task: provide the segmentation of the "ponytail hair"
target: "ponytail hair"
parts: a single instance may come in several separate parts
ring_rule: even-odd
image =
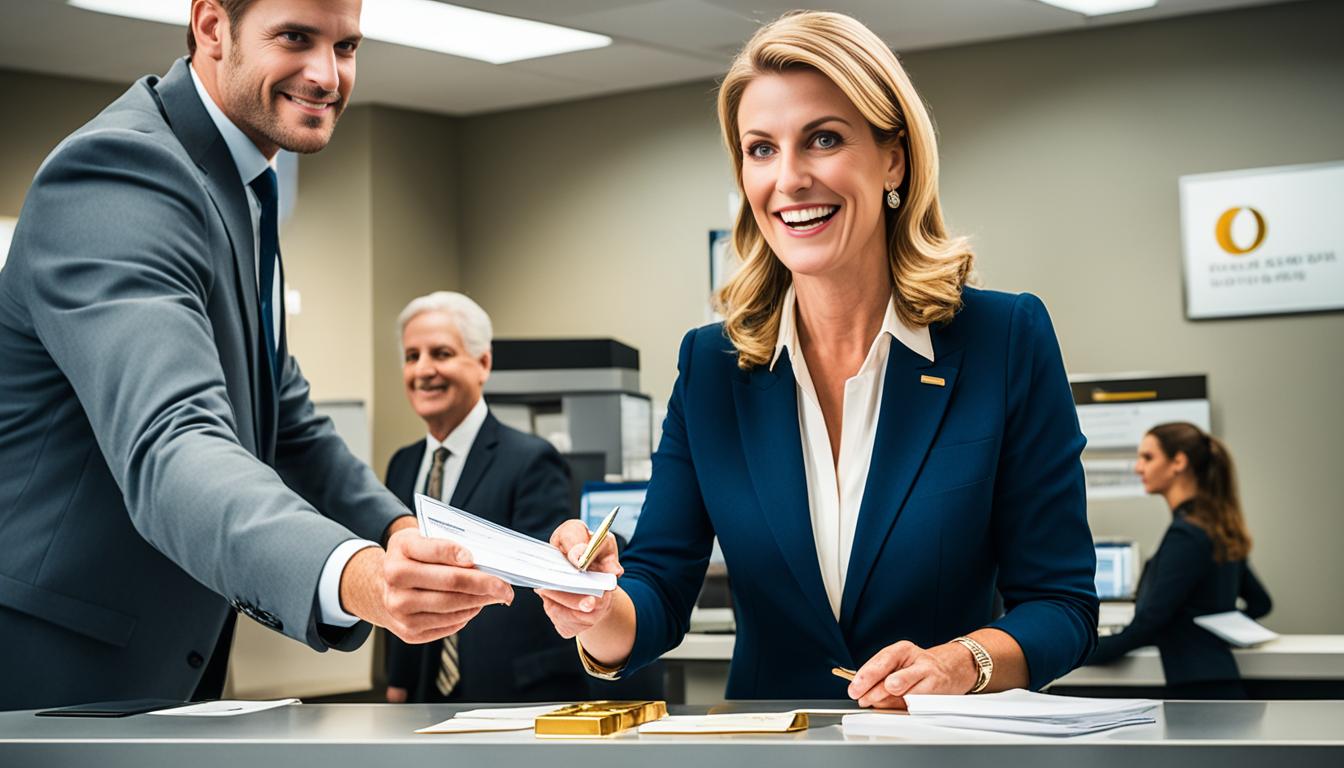
[[[1203,529],[1213,541],[1215,561],[1220,562],[1243,560],[1248,556],[1252,542],[1241,508],[1233,460],[1225,445],[1193,424],[1181,421],[1154,426],[1147,434],[1153,436],[1168,459],[1174,459],[1178,453],[1184,453],[1196,481],[1197,491],[1188,520]]]

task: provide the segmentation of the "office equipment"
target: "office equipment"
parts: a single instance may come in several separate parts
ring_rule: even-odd
[[[1103,600],[1127,600],[1133,598],[1137,586],[1138,564],[1138,546],[1136,542],[1127,540],[1095,541],[1096,567],[1095,581],[1098,597]]]
[[[1194,623],[1236,647],[1246,648],[1277,640],[1280,636],[1239,611],[1233,611],[1194,617]]]
[[[635,349],[612,339],[496,339],[492,344],[492,373],[484,388],[484,397],[497,416],[512,427],[541,436],[554,444],[561,453],[601,453],[605,459],[605,475],[628,478],[646,478],[650,475],[652,443],[652,405],[649,397],[639,391],[639,353]]]
[[[415,501],[421,534],[426,537],[449,539],[463,546],[471,552],[475,569],[496,576],[515,586],[555,590],[598,596],[616,587],[615,574],[581,572],[557,549],[549,544],[505,528],[421,494],[416,494]]]
[[[853,670],[841,667],[833,667],[831,671],[833,675],[849,681],[853,681],[857,674],[857,670]]]

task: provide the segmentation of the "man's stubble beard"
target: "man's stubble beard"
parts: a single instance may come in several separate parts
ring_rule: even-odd
[[[343,99],[332,106],[331,128],[321,135],[304,134],[297,135],[286,126],[278,115],[277,101],[285,97],[274,91],[269,94],[271,98],[269,106],[259,79],[253,83],[248,76],[249,72],[236,45],[229,53],[229,70],[222,84],[237,120],[270,143],[282,149],[301,154],[311,154],[322,150],[328,143],[345,105]],[[325,117],[303,115],[300,120],[306,129],[322,128]],[[298,94],[302,98],[312,97],[315,102],[330,95],[325,93],[313,94],[306,91]]]

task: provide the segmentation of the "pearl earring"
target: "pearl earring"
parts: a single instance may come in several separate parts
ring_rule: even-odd
[[[898,208],[901,203],[901,199],[895,186],[887,190],[886,201],[889,208],[894,209]]]

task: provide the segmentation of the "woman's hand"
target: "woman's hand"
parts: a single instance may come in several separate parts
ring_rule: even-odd
[[[562,638],[571,638],[590,629],[602,621],[610,612],[613,602],[614,591],[605,592],[601,597],[538,589],[537,593],[542,599],[545,612]],[[569,520],[556,529],[549,542],[566,555],[569,560],[577,566],[591,536],[585,525],[580,520]],[[615,536],[609,534],[599,546],[597,554],[588,571],[610,573],[620,576],[623,571],[618,559]]]
[[[848,689],[848,695],[861,706],[888,709],[905,709],[904,696],[908,694],[966,694],[974,686],[978,676],[978,670],[970,651],[960,644],[952,642],[927,650],[907,641],[901,641],[879,651],[860,668]]]

